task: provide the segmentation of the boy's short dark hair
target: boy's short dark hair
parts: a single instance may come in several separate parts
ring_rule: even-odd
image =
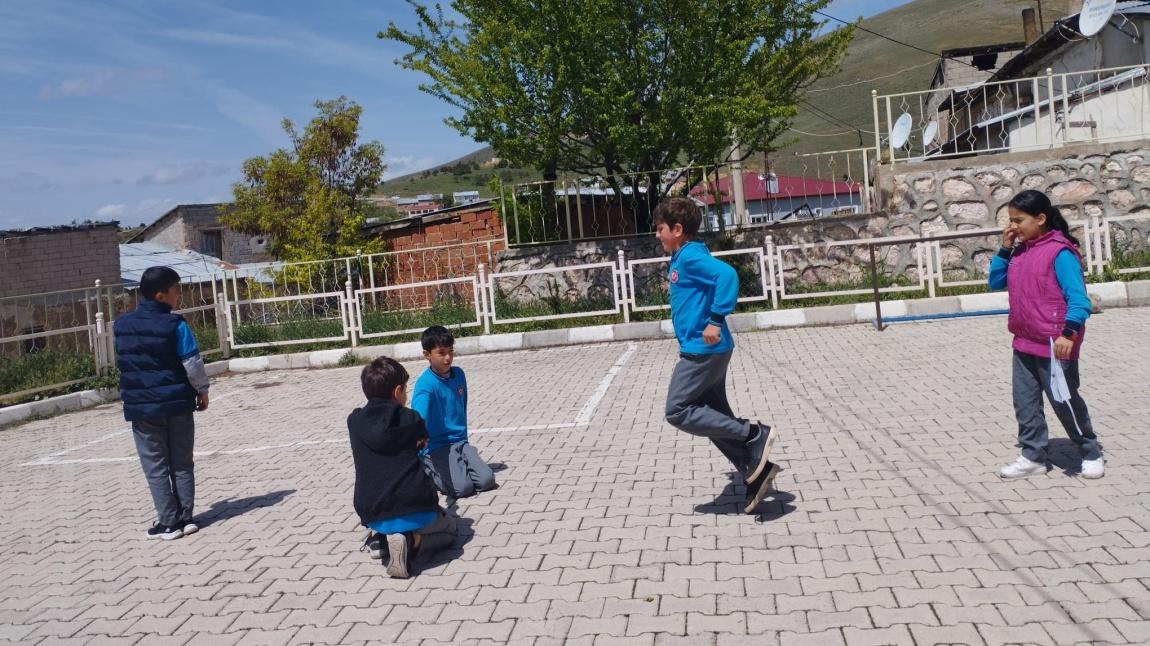
[[[439,325],[435,325],[426,329],[421,336],[421,343],[423,350],[429,352],[440,347],[449,348],[453,348],[454,344],[454,338],[452,334],[446,327]]]
[[[154,300],[157,293],[161,292],[165,292],[173,286],[179,283],[181,279],[178,273],[170,267],[164,266],[154,266],[145,270],[142,275],[140,281],[140,294],[145,298],[149,300]]]
[[[656,224],[661,222],[672,228],[676,224],[681,224],[684,232],[687,236],[693,236],[698,233],[702,220],[702,215],[697,204],[689,198],[683,197],[676,197],[662,200],[653,212],[653,219]]]
[[[405,368],[397,361],[389,357],[382,356],[377,358],[365,367],[361,373],[361,383],[364,394],[368,398],[378,398],[391,399],[397,386],[406,384],[409,379],[409,375]]]

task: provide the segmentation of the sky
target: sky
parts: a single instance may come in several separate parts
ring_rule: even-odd
[[[424,77],[393,64],[404,52],[401,45],[375,38],[391,21],[404,28],[415,26],[414,11],[402,0],[279,0],[272,2],[249,0],[38,0],[0,4],[0,231],[91,220],[117,220],[126,226],[150,222],[178,204],[228,201],[244,160],[289,144],[279,122],[286,116],[302,127],[315,113],[314,101],[344,95],[362,105],[361,138],[384,144],[388,179],[455,159],[482,147],[443,123],[453,109],[417,88]],[[825,12],[847,20],[877,14],[909,0],[833,0]]]

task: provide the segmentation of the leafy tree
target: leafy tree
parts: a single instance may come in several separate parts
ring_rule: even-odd
[[[397,63],[430,78],[420,89],[460,109],[461,116],[447,119],[448,124],[477,141],[491,143],[496,155],[518,166],[533,166],[543,171],[544,180],[555,180],[558,171],[603,175],[619,196],[625,183],[637,197],[643,189],[648,212],[672,185],[658,171],[676,166],[740,161],[755,153],[772,150],[796,113],[795,104],[806,86],[835,70],[851,36],[850,28],[819,35],[822,25],[812,14],[830,0],[452,0],[450,17],[439,3],[432,7],[408,0],[418,18],[418,28],[408,32],[391,23],[378,37],[399,42],[410,49]],[[732,157],[731,134],[736,132],[741,145],[738,159]]]
[[[281,259],[291,261],[313,260],[355,254],[358,248],[367,253],[383,250],[383,241],[364,238],[361,229],[369,208],[362,200],[378,186],[385,167],[382,161],[384,147],[377,142],[358,143],[361,106],[343,96],[331,101],[316,101],[315,106],[319,112],[300,133],[286,117],[282,124],[292,143],[291,149],[278,149],[268,155],[247,159],[243,165],[244,179],[233,186],[234,204],[221,219],[228,226],[245,233],[265,235],[269,238],[272,252]]]

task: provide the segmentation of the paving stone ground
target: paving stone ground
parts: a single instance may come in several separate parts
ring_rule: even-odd
[[[759,518],[736,513],[744,489],[709,443],[673,430],[661,420],[662,400],[676,355],[673,342],[620,343],[459,358],[471,388],[472,442],[490,462],[501,464],[500,489],[459,503],[465,533],[456,549],[412,580],[390,580],[359,548],[364,537],[351,508],[353,473],[343,419],[360,400],[356,368],[237,375],[215,381],[211,409],[197,418],[199,534],[168,543],[144,539],[152,508],[118,404],[0,431],[0,643],[43,644],[636,644],[866,645],[871,644],[1150,644],[1150,397],[1150,308],[1109,311],[1092,319],[1082,365],[1083,389],[1108,458],[1106,478],[1088,482],[1063,471],[1076,463],[1059,427],[1051,433],[1054,468],[1045,476],[1004,483],[993,472],[1016,455],[1009,380],[1009,340],[1002,317],[896,325],[881,333],[862,326],[741,333],[728,382],[735,410],[777,424],[784,432],[774,451],[785,470]]]

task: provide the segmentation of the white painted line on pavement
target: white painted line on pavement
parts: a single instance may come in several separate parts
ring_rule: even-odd
[[[503,427],[481,428],[469,430],[469,434],[480,434],[538,430],[555,430],[588,426],[598,406],[606,395],[618,373],[637,351],[638,345],[634,342],[629,342],[627,348],[617,359],[609,369],[583,406],[573,422]],[[61,455],[84,448],[131,431],[128,429],[112,433],[82,445],[47,456],[38,460],[20,464],[19,466],[37,466],[111,463],[137,461],[137,457],[57,459]],[[197,452],[193,453],[197,457],[205,457],[215,455],[236,455],[325,444],[347,442],[346,436],[323,440],[308,440],[234,449]],[[231,391],[211,399],[214,402],[242,391]]]
[[[610,368],[576,418],[575,423],[579,425],[585,425],[589,423],[597,407],[608,391],[615,377],[637,350],[637,343],[630,342],[627,349]]]

